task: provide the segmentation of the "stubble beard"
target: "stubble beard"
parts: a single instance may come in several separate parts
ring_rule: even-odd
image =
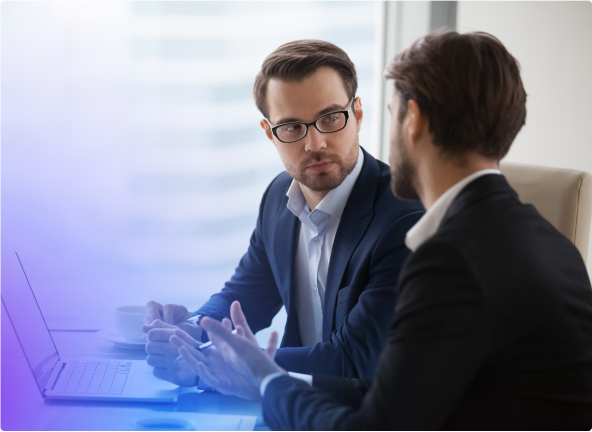
[[[403,141],[404,139],[402,135],[401,128],[398,128],[398,132],[394,144],[398,151],[399,161],[395,164],[391,163],[390,172],[391,170],[391,189],[394,196],[400,199],[407,200],[419,200],[420,198],[414,183],[416,183],[416,170],[410,159]]]
[[[322,152],[317,152],[311,153],[309,157],[299,164],[297,168],[285,166],[291,177],[303,185],[315,192],[322,192],[329,191],[338,187],[353,170],[357,161],[359,150],[359,137],[356,135],[351,149],[343,160],[338,154],[329,155]],[[307,173],[306,168],[311,165],[323,161],[330,161],[338,168],[337,172],[328,171],[314,172]]]

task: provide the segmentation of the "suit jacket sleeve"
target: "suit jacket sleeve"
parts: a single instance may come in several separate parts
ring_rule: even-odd
[[[396,299],[396,283],[401,268],[409,253],[404,241],[407,232],[424,213],[414,212],[401,217],[388,228],[377,243],[373,251],[368,252],[369,262],[366,281],[358,281],[340,290],[346,294],[348,290],[354,291],[358,289],[362,292],[341,325],[332,332],[330,340],[321,342],[312,347],[298,347],[280,348],[276,355],[276,362],[288,371],[311,374],[315,373],[369,379],[374,376],[378,358],[387,340],[389,327],[392,322]],[[348,301],[347,296],[339,296],[337,308],[348,308],[344,303]]]
[[[254,333],[270,326],[273,318],[281,309],[283,302],[276,284],[268,259],[263,237],[262,218],[269,192],[273,184],[273,181],[263,196],[256,227],[251,237],[247,252],[242,258],[232,277],[225,285],[221,292],[213,295],[196,313],[220,320],[230,316],[230,306],[233,301],[238,300],[245,315],[251,329]],[[207,340],[207,335],[204,331],[203,340]]]
[[[332,382],[314,381],[315,389],[291,377],[282,377],[270,382],[263,400],[264,419],[272,429],[317,430],[348,429],[432,430],[440,428],[455,406],[483,363],[488,351],[490,335],[488,313],[485,296],[476,271],[469,258],[461,248],[452,243],[431,241],[425,244],[412,256],[403,272],[397,306],[397,317],[392,327],[387,345],[381,356],[376,377],[366,393],[363,386],[352,385],[352,381]]]

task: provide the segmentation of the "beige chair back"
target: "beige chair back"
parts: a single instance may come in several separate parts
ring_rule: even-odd
[[[580,252],[585,262],[587,261],[592,210],[592,176],[585,172],[574,170],[547,167],[507,162],[500,162],[500,169],[523,203],[533,204],[540,214],[551,223],[574,244]]]

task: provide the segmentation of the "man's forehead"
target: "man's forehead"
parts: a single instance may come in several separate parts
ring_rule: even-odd
[[[269,119],[273,124],[284,123],[280,121],[287,118],[294,119],[289,121],[311,121],[313,116],[332,106],[342,109],[349,101],[345,86],[340,75],[332,69],[323,68],[299,81],[287,81],[272,77],[268,83],[266,95]]]

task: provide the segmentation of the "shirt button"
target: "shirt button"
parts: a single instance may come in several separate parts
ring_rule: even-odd
[[[314,292],[315,291],[317,291],[317,287],[315,284],[313,287]]]
[[[314,240],[315,245],[316,243],[317,245],[319,241],[316,237]]]

